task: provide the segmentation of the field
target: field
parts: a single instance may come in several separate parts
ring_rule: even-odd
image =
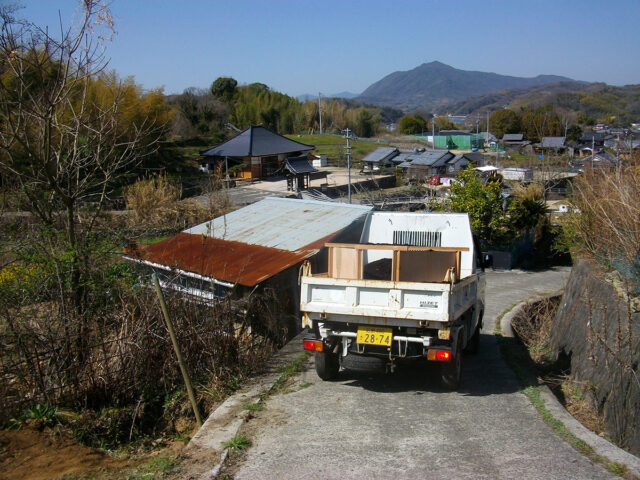
[[[336,166],[346,167],[346,139],[342,136],[331,134],[306,134],[302,135],[286,135],[286,137],[298,142],[315,146],[314,154],[321,155],[327,155],[329,165]],[[357,165],[365,156],[379,147],[384,146],[388,146],[388,142],[381,140],[379,143],[374,140],[350,140],[352,164]]]

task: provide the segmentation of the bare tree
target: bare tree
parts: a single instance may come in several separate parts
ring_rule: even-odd
[[[60,22],[58,35],[54,35],[47,29],[15,18],[15,8],[0,7],[0,173],[16,182],[27,200],[30,210],[47,225],[63,233],[71,258],[68,281],[75,306],[80,308],[82,295],[80,261],[87,240],[102,209],[110,189],[121,174],[141,161],[142,157],[154,151],[164,127],[163,123],[146,113],[131,115],[131,84],[119,81],[115,75],[106,73],[102,31],[112,32],[113,23],[108,9],[103,0],[83,0],[81,22],[66,29]],[[95,208],[80,221],[79,213],[82,203],[90,199]]]

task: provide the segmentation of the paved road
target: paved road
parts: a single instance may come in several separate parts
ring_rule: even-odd
[[[473,357],[467,356],[463,371],[462,388],[457,392],[446,392],[439,389],[436,374],[408,366],[392,375],[373,372],[341,371],[338,381],[322,382],[312,369],[303,374],[302,382],[312,382],[311,387],[271,398],[258,418],[248,423],[253,445],[235,474],[235,479],[342,479],[361,478],[390,479],[583,479],[616,478],[601,467],[593,464],[552,432],[523,394],[513,373],[503,360],[492,332],[496,316],[511,305],[535,294],[555,291],[567,281],[568,269],[534,273],[516,272],[492,272],[487,275],[487,308],[480,355]]]

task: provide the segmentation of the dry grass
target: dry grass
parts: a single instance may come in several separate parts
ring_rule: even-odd
[[[640,252],[638,247],[640,243],[640,165],[633,165],[628,167],[608,172],[589,170],[575,180],[571,202],[578,212],[563,216],[563,226],[578,252],[597,261],[608,269],[618,270],[630,285],[632,290],[640,291]]]
[[[218,175],[212,175],[205,183],[202,196],[197,199],[192,198],[180,200],[182,190],[165,176],[154,176],[150,178],[141,180],[125,189],[124,194],[126,207],[130,212],[127,221],[130,227],[152,229],[183,229],[195,224],[203,222],[230,211],[229,198]]]
[[[546,298],[542,300],[525,304],[518,314],[512,320],[512,327],[517,336],[527,348],[534,362],[539,363],[548,359],[548,341],[556,311],[561,298],[560,296]]]
[[[156,175],[146,179],[140,180],[125,189],[124,194],[127,209],[133,211],[132,221],[137,222],[146,222],[153,221],[154,217],[163,212],[173,209],[175,204],[181,197],[181,191],[180,187],[174,184],[165,176]]]
[[[534,182],[527,184],[517,183],[512,190],[512,195],[517,198],[522,200],[544,201],[544,189],[541,183]]]

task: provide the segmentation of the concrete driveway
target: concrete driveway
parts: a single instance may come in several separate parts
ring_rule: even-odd
[[[552,432],[520,390],[517,379],[502,359],[493,331],[495,319],[501,312],[518,302],[538,293],[549,293],[563,286],[568,276],[569,268],[543,272],[491,272],[487,274],[487,308],[479,355],[465,357],[461,390],[447,393],[439,387],[436,372],[417,366],[398,369],[395,374],[343,370],[336,381],[322,382],[313,369],[303,372],[301,382],[312,384],[295,392],[271,397],[262,412],[247,425],[253,445],[240,465],[236,466],[234,479],[394,479],[582,479],[617,478],[579,453]]]

